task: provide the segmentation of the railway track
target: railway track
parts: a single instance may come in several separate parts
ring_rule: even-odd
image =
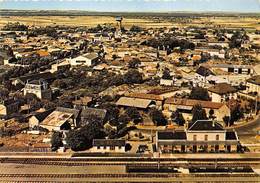
[[[77,162],[69,161],[52,161],[48,161],[30,160],[31,159],[25,160],[11,160],[7,159],[5,160],[1,160],[1,164],[6,164],[10,163],[15,164],[27,164],[56,166],[113,166],[119,165],[123,166],[134,165],[142,167],[149,166],[158,166],[158,162],[141,162],[143,163],[137,162],[90,162],[86,161],[88,162],[81,161],[83,162],[75,161]],[[160,162],[160,165],[164,166],[173,167],[194,167],[198,166],[209,167],[215,166],[222,167],[239,167],[256,165],[260,165],[260,161],[247,162],[243,162],[239,161],[234,162],[228,161],[230,162],[192,162],[186,161],[188,162]]]
[[[202,159],[194,158],[134,158],[128,157],[130,158],[110,157],[111,158],[103,157],[95,157],[89,158],[91,157],[83,158],[74,158],[76,157],[68,158],[54,158],[56,157],[50,158],[16,158],[10,157],[12,158],[0,158],[0,162],[8,160],[9,161],[67,161],[67,162],[71,161],[76,162],[81,161],[85,162],[92,161],[100,162],[109,161],[113,162],[114,161],[120,161],[120,162],[124,161],[128,162],[131,161],[146,162],[156,162],[160,161],[161,162],[166,161],[170,162],[179,161],[192,161],[192,162],[196,161],[203,162],[216,161],[221,162],[221,161],[225,162],[240,161],[255,161],[260,162],[260,158],[245,158],[241,159],[233,158],[200,158]]]
[[[176,173],[168,174],[170,173],[165,174],[161,173],[160,174],[150,173],[151,174],[144,173],[146,174],[140,173],[136,174],[131,173],[129,174],[0,174],[0,178],[165,178],[182,177],[185,175]],[[186,176],[197,177],[218,177],[223,174],[227,177],[241,177],[239,176],[246,177],[259,177],[259,175],[255,174],[243,174],[239,173],[231,174],[225,174],[221,173],[217,174],[216,173],[212,174],[208,174],[206,175],[196,173],[198,174],[190,174]]]

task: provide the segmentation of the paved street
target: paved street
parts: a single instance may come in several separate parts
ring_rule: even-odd
[[[236,128],[236,130],[238,133],[238,135],[248,134],[252,135],[256,135],[257,133],[257,129],[259,129],[260,131],[260,118],[258,118],[258,119],[252,122],[241,127]]]

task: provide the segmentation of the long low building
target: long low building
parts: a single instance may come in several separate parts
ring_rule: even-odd
[[[198,100],[190,99],[176,98],[172,98],[174,97],[166,99],[166,100],[163,107],[164,107],[164,111],[172,112],[178,110],[182,113],[187,115],[191,120],[192,116],[192,110],[193,106],[198,105],[198,104],[202,106],[203,110],[204,108],[206,112],[209,116],[209,114],[212,109],[214,117],[218,121],[223,121],[223,118],[226,116],[230,116],[230,110],[228,106],[224,103],[215,102]]]
[[[141,109],[146,109],[150,106],[155,104],[152,100],[146,99],[135,98],[129,97],[121,97],[116,103],[116,105],[124,107],[135,107]]]
[[[157,150],[161,153],[168,153],[189,152],[238,152],[239,140],[236,131],[228,131],[223,128],[219,123],[213,121],[207,120],[199,120],[188,125],[187,129],[180,131],[158,131],[156,135],[156,142]]]

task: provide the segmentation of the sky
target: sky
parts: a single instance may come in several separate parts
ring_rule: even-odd
[[[214,11],[237,12],[253,12],[260,13],[260,0],[0,0],[0,9],[4,9],[39,10],[78,10],[112,12],[161,12],[184,11],[196,11],[200,12],[207,11]]]

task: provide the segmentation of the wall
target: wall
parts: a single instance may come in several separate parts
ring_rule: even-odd
[[[197,140],[195,141],[205,141],[205,135],[208,135],[208,140],[206,141],[216,141],[216,135],[219,135],[219,140],[217,141],[225,141],[225,135],[226,135],[225,131],[221,132],[206,132],[200,131],[192,132],[188,131],[187,134],[187,140],[189,141],[193,141],[193,136],[196,135],[197,135]]]
[[[29,118],[29,128],[33,128],[35,126],[39,126],[39,122],[37,118],[34,116],[33,116]]]
[[[119,150],[119,146],[118,148],[116,145],[115,150],[110,150],[110,147],[107,146],[105,149],[103,146],[100,146],[100,149],[97,148],[97,146],[95,146],[90,150],[93,152],[114,152],[121,153],[125,152],[125,147],[121,147]]]
[[[5,106],[4,105],[0,105],[0,115],[7,115],[7,110]]]
[[[247,88],[247,92],[249,93],[250,92],[258,92],[258,95],[260,95],[260,86],[252,83],[248,83],[246,84]]]

